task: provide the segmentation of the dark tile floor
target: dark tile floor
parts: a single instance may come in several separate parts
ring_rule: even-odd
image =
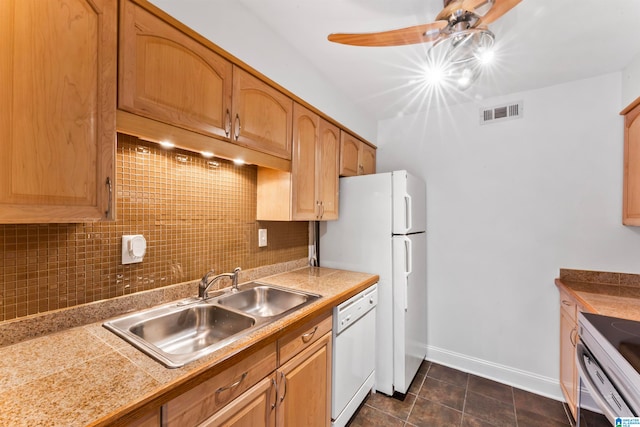
[[[452,427],[570,427],[574,423],[563,403],[438,364],[424,361],[403,402],[379,393],[369,395],[350,422],[348,427]],[[606,420],[598,416],[592,416],[585,424],[589,427],[610,427]]]

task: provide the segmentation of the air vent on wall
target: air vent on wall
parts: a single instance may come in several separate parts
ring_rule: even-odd
[[[486,124],[523,117],[523,101],[519,101],[519,102],[487,108],[480,108],[480,124]]]

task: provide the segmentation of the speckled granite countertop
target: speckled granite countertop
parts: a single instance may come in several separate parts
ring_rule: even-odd
[[[632,274],[603,272],[561,269],[559,278],[555,281],[557,286],[563,289],[576,298],[586,311],[603,315],[640,321],[640,275]]]
[[[221,362],[231,362],[267,342],[272,342],[292,328],[333,307],[377,281],[378,277],[370,274],[309,267],[259,279],[263,282],[321,294],[322,298],[291,314],[212,354],[178,369],[168,369],[102,327],[100,322],[73,328],[0,348],[0,426],[87,426],[118,425],[123,416],[137,412],[141,413],[161,405],[172,397],[171,392],[182,387],[187,387],[200,375],[221,369]]]

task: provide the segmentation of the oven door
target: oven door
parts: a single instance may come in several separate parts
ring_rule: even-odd
[[[610,423],[615,426],[615,419],[621,417],[635,417],[635,415],[625,402],[614,385],[588,349],[581,340],[577,345],[576,349],[577,365],[580,381],[580,387],[578,401],[578,421],[577,425],[580,425],[580,405],[582,390],[583,385]]]

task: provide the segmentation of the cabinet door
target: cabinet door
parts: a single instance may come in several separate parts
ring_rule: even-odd
[[[291,142],[293,102],[290,98],[238,67],[233,67],[233,137],[236,142],[250,148],[287,159],[291,159]]]
[[[334,220],[338,219],[339,203],[339,136],[340,133],[339,128],[322,119],[320,121],[320,135],[316,150],[318,169],[317,178],[317,189],[318,197],[321,202],[320,211],[320,220]]]
[[[260,382],[219,411],[214,415],[199,425],[199,427],[269,427],[275,426],[275,373]]]
[[[376,149],[368,145],[363,143],[361,151],[360,174],[374,174],[376,171]]]
[[[640,103],[625,114],[624,161],[623,203],[623,224],[628,225],[640,225],[640,118]]]
[[[312,427],[329,427],[331,422],[331,333],[328,333],[285,364],[278,371],[278,396],[279,406],[277,410],[277,421],[279,427],[295,427],[299,426]]]
[[[343,131],[341,132],[340,149],[340,176],[355,176],[359,174],[359,168],[361,141]]]
[[[120,33],[119,108],[146,117],[205,134],[229,137],[231,128],[232,64],[203,45],[129,0],[122,3]]]
[[[575,342],[577,338],[577,327],[575,322],[569,315],[566,310],[561,309],[560,326],[560,385],[568,405],[575,419],[576,414],[577,388],[577,369],[575,359],[576,355]]]
[[[0,4],[0,112],[0,142],[2,149],[0,160],[0,223],[80,222],[111,218],[113,214],[107,177],[113,186],[115,150],[115,121],[117,30],[117,2],[110,0],[2,0]]]
[[[319,201],[316,190],[316,178],[319,171],[319,165],[316,160],[316,148],[319,137],[319,116],[296,103],[294,107],[293,136],[292,181],[293,185],[292,192],[293,209],[292,216],[293,220],[317,220],[320,212]]]

